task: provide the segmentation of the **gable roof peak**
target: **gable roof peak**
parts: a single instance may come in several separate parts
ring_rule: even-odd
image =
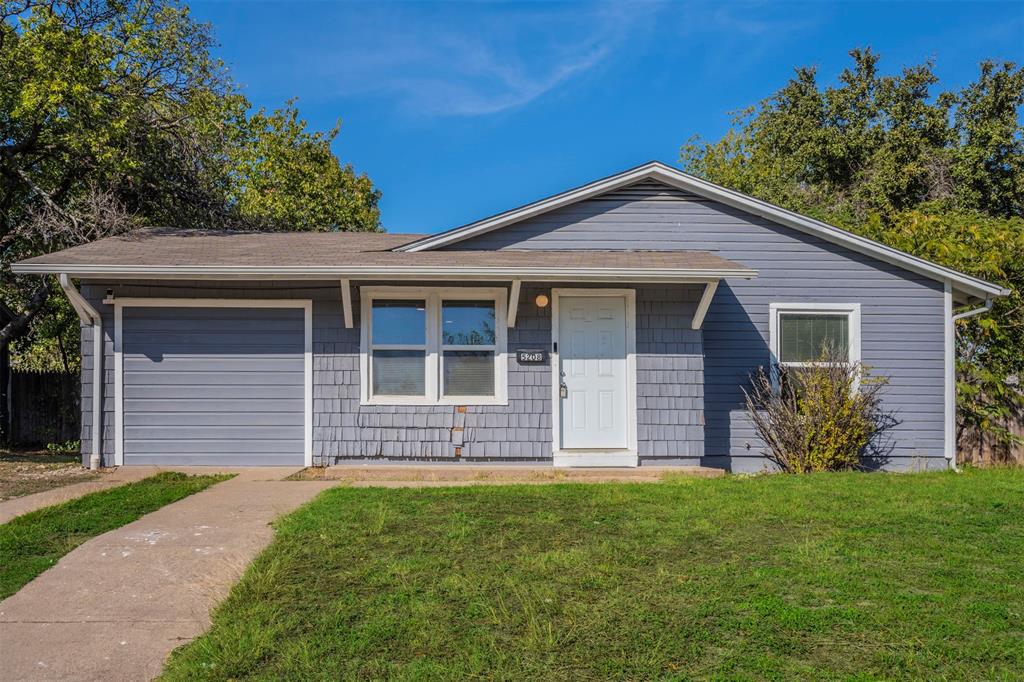
[[[616,190],[646,179],[655,179],[674,188],[759,216],[773,222],[822,239],[876,259],[951,285],[958,290],[981,299],[1009,294],[1007,289],[803,215],[696,177],[659,161],[653,160],[621,172],[475,222],[399,246],[394,250],[411,252],[432,250],[482,234],[582,201]]]

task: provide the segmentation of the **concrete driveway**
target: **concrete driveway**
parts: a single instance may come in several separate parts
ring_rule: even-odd
[[[241,470],[238,476],[161,509],[119,529],[93,538],[64,557],[59,563],[0,604],[0,680],[148,680],[158,675],[169,652],[208,629],[210,609],[223,599],[248,564],[272,537],[270,522],[340,481],[281,481],[297,469],[262,469]]]

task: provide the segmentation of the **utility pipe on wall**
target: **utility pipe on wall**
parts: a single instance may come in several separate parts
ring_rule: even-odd
[[[959,471],[956,461],[955,427],[956,411],[956,380],[955,365],[956,361],[955,344],[955,325],[956,321],[974,316],[991,310],[993,306],[993,298],[986,298],[983,306],[956,314],[952,314],[952,295],[951,286],[947,283],[946,291],[948,316],[946,325],[947,363],[947,389],[946,397],[947,405],[946,440],[953,443],[948,448],[949,467],[954,471]]]
[[[102,465],[102,426],[101,422],[103,398],[103,367],[104,345],[101,316],[73,285],[66,273],[60,273],[59,283],[83,324],[91,326],[93,331],[93,356],[91,446],[89,468],[96,470]]]

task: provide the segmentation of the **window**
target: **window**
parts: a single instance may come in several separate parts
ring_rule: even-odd
[[[825,345],[829,345],[846,354],[851,363],[860,361],[860,305],[856,303],[842,304],[796,303],[789,304],[773,303],[770,307],[769,332],[773,382],[777,388],[786,367],[812,366],[818,359]]]
[[[378,287],[361,289],[362,305],[362,403],[367,404],[507,404],[506,327],[499,322],[504,320],[507,292],[503,289]]]
[[[426,389],[426,300],[373,300],[372,307],[372,394],[379,396],[424,396]]]
[[[496,301],[456,300],[441,299],[442,392],[443,396],[469,396],[480,397],[493,396],[495,392],[495,356],[497,348],[496,317]]]

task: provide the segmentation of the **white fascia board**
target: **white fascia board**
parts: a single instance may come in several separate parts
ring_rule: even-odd
[[[751,269],[706,269],[698,268],[670,269],[535,267],[416,266],[409,267],[379,266],[308,267],[300,266],[274,267],[250,266],[136,266],[112,265],[39,265],[25,264],[12,267],[17,274],[48,274],[63,272],[77,278],[146,279],[336,279],[342,278],[366,280],[429,279],[471,279],[482,281],[501,279],[520,279],[526,281],[654,281],[703,283],[711,279],[738,278],[753,279],[759,271]]]
[[[1002,287],[887,246],[883,244],[743,194],[700,179],[658,162],[651,162],[619,174],[489,218],[399,247],[395,250],[414,252],[434,249],[470,238],[642,180],[651,179],[700,195],[808,234],[818,236],[825,240],[942,282],[950,281],[960,290],[980,298],[1009,295],[1009,290]]]

